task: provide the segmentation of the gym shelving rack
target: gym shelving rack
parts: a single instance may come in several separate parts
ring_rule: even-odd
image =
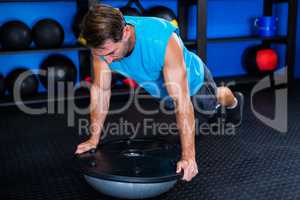
[[[246,41],[261,41],[265,44],[270,44],[275,43],[286,44],[286,52],[285,63],[288,68],[288,79],[290,84],[293,79],[294,73],[295,44],[296,32],[297,6],[297,0],[264,0],[264,4],[263,15],[272,15],[273,7],[273,3],[288,3],[288,21],[287,36],[277,36],[269,38],[262,38],[258,36],[250,36],[229,37],[221,38],[207,38],[207,0],[177,0],[178,16],[181,37],[183,38],[184,42],[188,48],[194,49],[204,62],[207,62],[207,44],[210,43],[235,42]],[[70,51],[78,51],[80,60],[82,56],[86,56],[90,54],[89,49],[79,45],[73,44],[75,45],[65,45],[59,48],[47,49],[43,49],[31,48],[26,50],[12,51],[0,50],[0,55],[15,54],[20,54],[38,52],[47,52]],[[197,9],[197,36],[196,40],[187,40],[188,10],[190,5],[196,5]],[[99,0],[0,0],[0,3],[5,2],[51,2],[68,1],[77,2],[77,9],[87,9],[90,4],[97,2],[102,2]],[[225,77],[216,78],[222,82],[231,81],[233,80],[239,83],[245,83],[258,81],[261,77],[246,75],[239,75],[241,76]],[[122,89],[116,89],[115,94],[120,93],[122,96],[128,92]],[[43,97],[37,97],[32,100],[39,102],[48,100]],[[7,105],[13,102],[6,100],[4,104]],[[83,68],[82,63],[80,62],[79,70]],[[83,63],[87,66],[91,66],[91,63]],[[134,0],[130,2],[139,2],[138,0]],[[80,79],[82,80],[81,72],[80,70]],[[88,62],[92,62],[90,58]],[[4,102],[0,102],[0,105]]]
[[[0,56],[19,54],[36,53],[55,53],[64,51],[77,51],[78,53],[79,64],[78,68],[79,76],[79,81],[83,80],[86,75],[91,75],[92,57],[89,48],[83,46],[78,44],[74,40],[74,44],[68,45],[64,45],[58,48],[54,48],[48,49],[31,47],[27,49],[21,50],[4,50],[0,49]],[[60,2],[72,2],[76,3],[77,10],[88,9],[89,4],[89,0],[0,0],[0,3],[6,3],[29,2],[27,3],[34,2],[53,2],[51,3]],[[47,92],[42,92],[32,96],[22,98],[24,104],[35,104],[46,103],[49,101],[56,101],[59,99],[49,99],[47,96]],[[113,88],[113,91],[112,97],[121,98],[121,99],[126,98],[130,94],[128,89],[123,87]],[[14,102],[13,97],[11,96],[4,96],[0,101],[0,107],[13,106],[21,102]],[[78,90],[74,97],[66,97],[66,100],[74,98],[77,99],[82,99],[89,98],[89,93],[85,90]]]
[[[295,43],[296,37],[297,4],[297,0],[264,0],[263,3],[264,6],[263,11],[263,15],[268,16],[273,15],[273,5],[276,3],[288,3],[288,23],[287,32],[286,36],[280,36],[280,35],[268,38],[262,38],[258,36],[225,37],[226,38],[207,38],[207,0],[177,0],[178,6],[178,19],[181,32],[181,36],[185,42],[186,45],[190,48],[196,49],[197,53],[201,58],[205,62],[207,62],[207,44],[210,43],[233,42],[248,41],[256,41],[260,40],[264,44],[271,45],[269,44],[275,43],[286,44],[286,49],[285,66],[287,66],[288,74],[288,82],[292,83],[294,76]],[[191,5],[196,5],[197,9],[197,40],[187,40],[188,11],[188,10]],[[250,75],[240,75],[242,76],[226,77],[222,77],[218,78],[219,80],[230,81],[235,80],[236,82],[245,83],[254,82],[258,81],[261,77]]]
[[[67,51],[71,51],[75,50],[82,51],[86,51],[89,49],[85,47],[75,44],[73,45],[63,45],[62,47],[56,48],[47,49],[41,48],[30,48],[22,50],[4,50],[0,49],[0,55],[11,54],[20,54],[27,53],[46,52]],[[84,6],[83,0],[0,0],[0,3],[15,2],[76,2],[77,4],[77,8]]]
[[[11,55],[16,54],[39,53],[55,53],[65,51],[78,51],[79,66],[78,66],[80,82],[83,78],[81,69],[88,68],[87,66],[91,66],[91,62],[89,49],[74,42],[74,44],[68,45],[64,45],[58,48],[52,48],[48,49],[44,48],[39,48],[31,47],[27,49],[21,50],[4,50],[0,49],[0,56]],[[85,0],[0,0],[0,3],[6,3],[29,2],[27,3],[34,2],[54,2],[52,3],[59,2],[72,2],[76,3],[77,10],[83,8],[87,5]],[[25,104],[30,104],[45,103],[49,101],[55,100],[57,99],[49,99],[47,96],[47,92],[42,92],[30,97],[26,97],[23,99]],[[15,102],[11,96],[4,96],[0,101],[0,107],[13,106],[20,102]],[[78,99],[79,98],[84,98],[88,97],[88,94],[79,92],[74,98]],[[85,56],[89,56],[89,59],[84,58]],[[85,63],[82,62],[83,58],[85,61]]]

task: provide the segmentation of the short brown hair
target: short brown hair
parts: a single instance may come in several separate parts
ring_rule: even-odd
[[[121,41],[123,34],[123,30],[125,26],[125,21],[122,14],[119,10],[108,5],[101,4],[97,4],[92,6],[87,13],[83,19],[81,26],[81,35],[86,41],[87,46],[94,48],[101,47],[106,40],[110,39],[115,42]]]

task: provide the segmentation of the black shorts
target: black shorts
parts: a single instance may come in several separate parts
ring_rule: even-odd
[[[212,116],[216,113],[219,106],[216,95],[217,93],[217,87],[215,81],[214,81],[210,71],[209,70],[205,64],[204,67],[204,82],[196,94],[191,97],[192,102],[194,106],[194,110],[196,114],[203,114],[207,116]],[[171,98],[167,98],[163,100],[164,107],[168,110],[173,110],[174,106],[173,102]],[[162,99],[158,99],[158,100],[161,104]]]
[[[193,102],[195,112],[210,116],[214,115],[217,111],[218,107],[220,106],[217,100],[216,93],[217,95],[217,86],[209,70],[205,64],[204,66],[204,82],[203,84],[197,93],[193,96],[192,97],[192,104]]]

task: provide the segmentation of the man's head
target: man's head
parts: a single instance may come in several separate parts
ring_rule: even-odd
[[[110,63],[113,61],[119,60],[128,54],[131,45],[130,40],[131,34],[130,27],[126,24],[122,14],[118,9],[112,7],[107,5],[97,4],[89,9],[82,22],[81,27],[81,33],[82,37],[86,40],[88,46],[92,48],[94,53],[99,56],[103,56],[108,63]]]

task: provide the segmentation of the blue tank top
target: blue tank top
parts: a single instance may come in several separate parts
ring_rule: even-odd
[[[169,40],[173,32],[177,33],[178,29],[167,21],[159,18],[151,17],[141,17],[125,16],[126,23],[133,25],[135,29],[136,40],[134,49],[130,55],[118,61],[113,62],[109,65],[110,69],[134,80],[142,87],[154,97],[162,98],[168,96],[167,90],[164,85],[164,79],[162,71],[163,70],[166,48]],[[195,95],[203,83],[204,75],[204,64],[198,56],[192,52],[186,49],[182,41],[180,39],[186,66],[188,84],[189,86],[190,96]]]

